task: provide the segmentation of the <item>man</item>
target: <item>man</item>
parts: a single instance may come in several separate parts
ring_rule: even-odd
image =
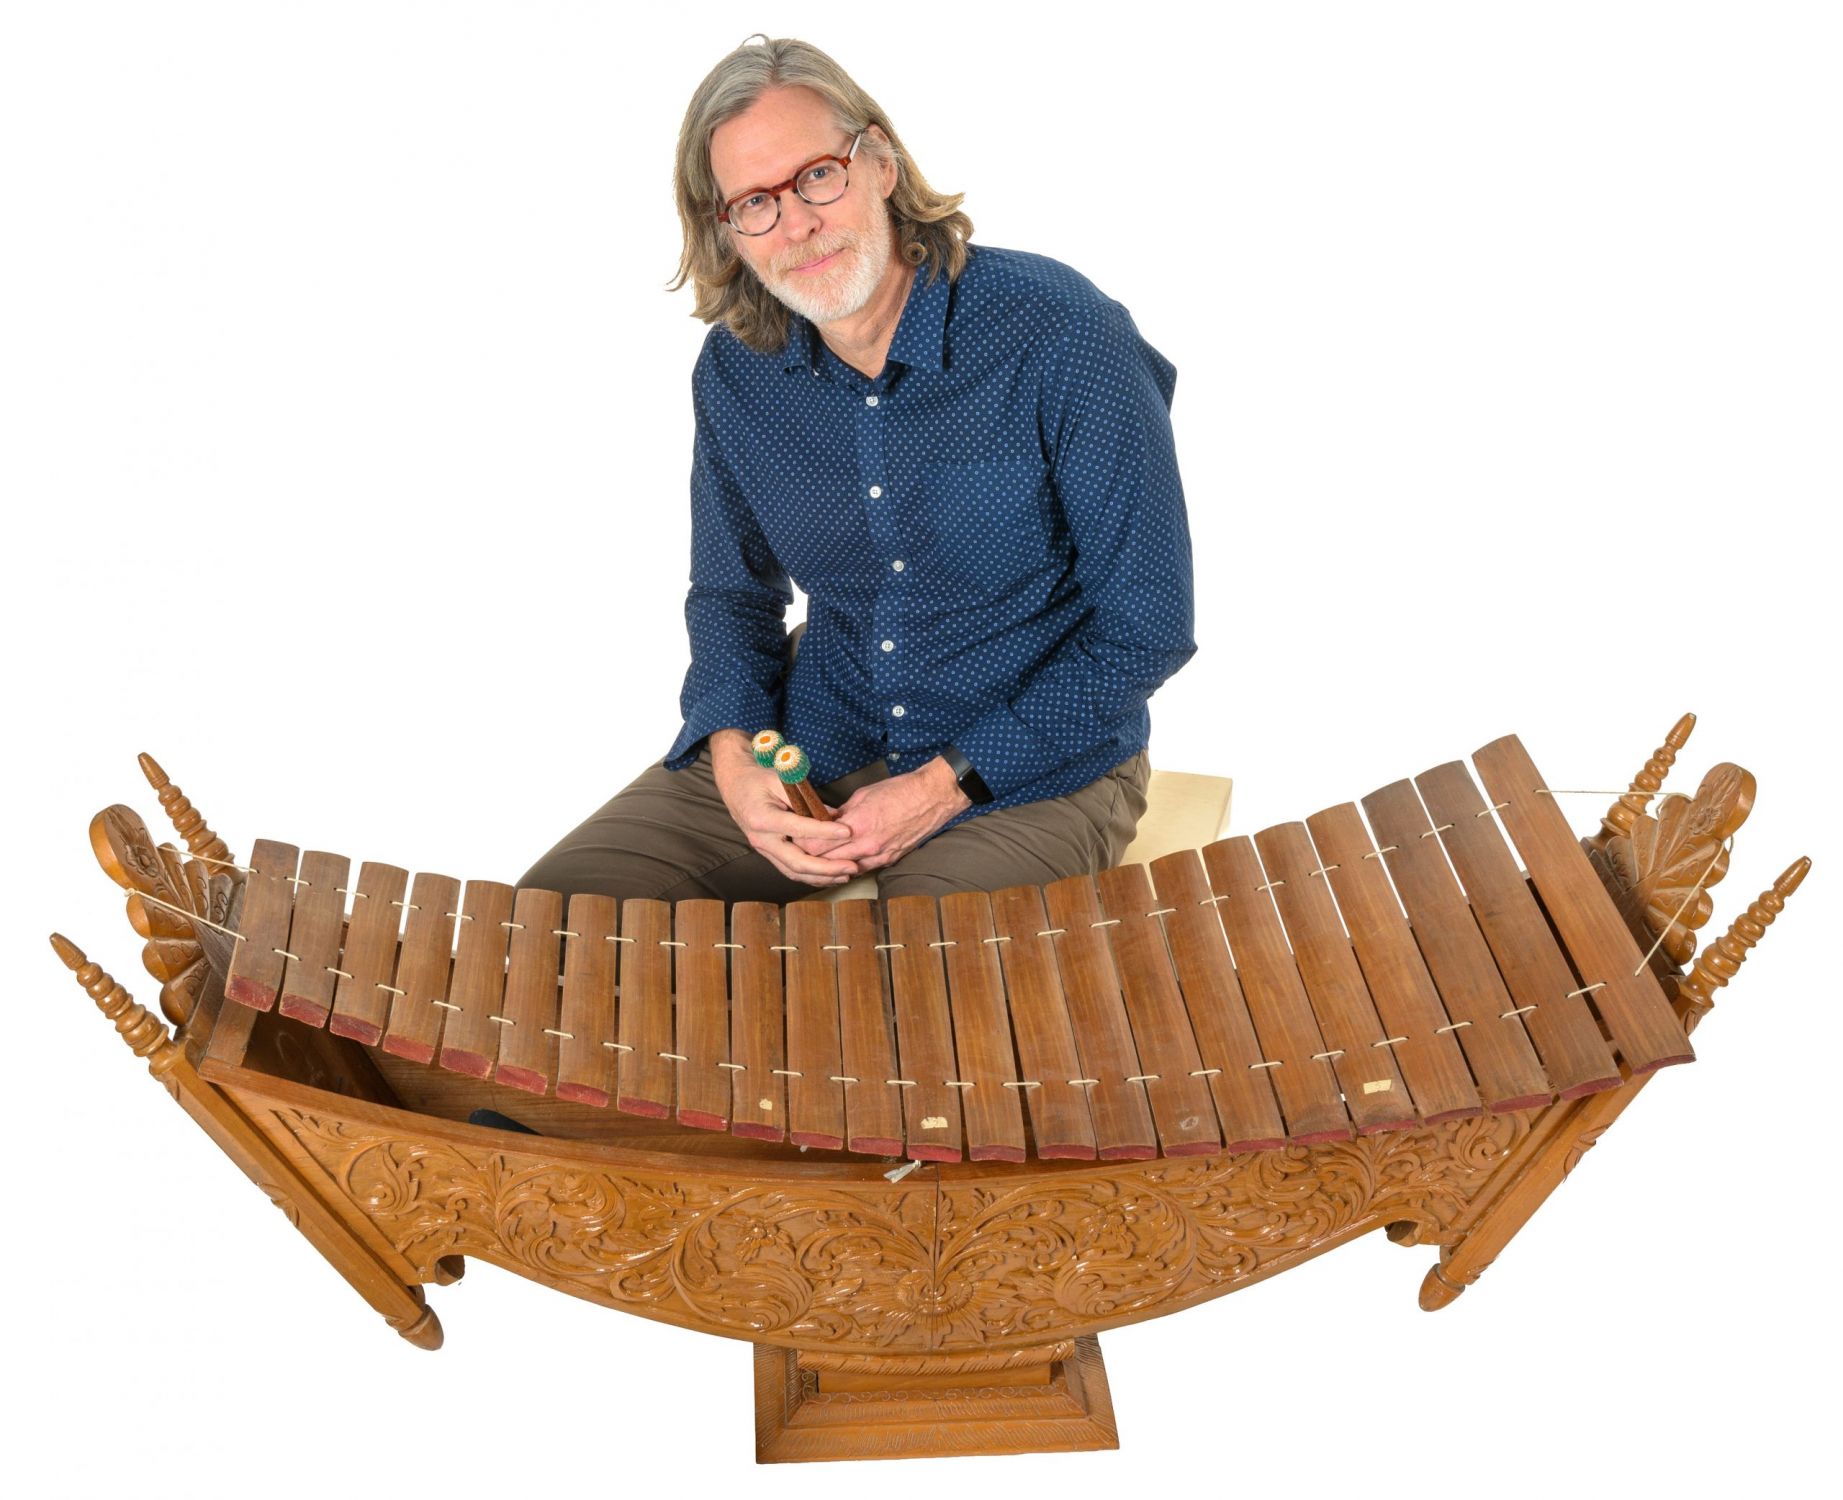
[[[728,55],[696,91],[680,133],[675,186],[686,246],[675,288],[692,278],[708,333],[693,375],[692,577],[686,610],[692,657],[680,702],[685,725],[665,757],[540,859],[520,884],[630,896],[785,901],[873,870],[882,896],[1044,882],[1117,863],[1145,806],[1149,695],[1194,653],[1190,545],[1168,414],[1176,369],[1139,336],[1128,313],[1068,267],[1044,257],[970,245],[971,222],[914,167],[882,109],[825,54],[798,40],[763,41]],[[821,795],[838,810],[829,825],[792,813],[774,773],[755,764],[749,740],[772,727],[807,751]],[[795,579],[810,597],[805,633],[792,657],[784,621]]]

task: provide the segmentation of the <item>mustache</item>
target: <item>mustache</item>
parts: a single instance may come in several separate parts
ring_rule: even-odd
[[[836,241],[823,244],[819,249],[803,254],[798,260],[784,259],[776,264],[777,273],[784,274],[827,258],[853,243],[853,236],[841,235]]]

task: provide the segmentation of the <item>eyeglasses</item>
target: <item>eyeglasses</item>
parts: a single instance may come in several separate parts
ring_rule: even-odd
[[[825,155],[805,165],[791,178],[772,187],[758,187],[729,199],[717,215],[718,220],[728,224],[734,232],[748,237],[767,233],[778,223],[781,195],[791,188],[807,203],[818,206],[837,201],[848,188],[848,170],[864,134],[858,132],[845,156]]]

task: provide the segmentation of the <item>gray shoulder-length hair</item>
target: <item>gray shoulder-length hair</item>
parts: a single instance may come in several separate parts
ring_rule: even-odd
[[[721,321],[746,345],[764,354],[784,346],[789,311],[744,264],[731,242],[732,231],[715,218],[723,204],[708,158],[713,129],[747,110],[769,88],[797,85],[811,89],[831,103],[841,132],[854,136],[875,124],[888,142],[865,133],[858,153],[895,161],[898,176],[888,201],[902,257],[916,267],[927,265],[930,282],[943,272],[954,281],[964,268],[973,224],[959,208],[964,196],[937,193],[915,165],[883,110],[832,58],[811,44],[795,39],[769,39],[760,33],[761,45],[743,44],[723,58],[702,81],[689,104],[678,138],[674,176],[675,199],[684,237],[678,274],[666,289],[676,291],[689,279],[696,293],[693,315],[706,323]]]

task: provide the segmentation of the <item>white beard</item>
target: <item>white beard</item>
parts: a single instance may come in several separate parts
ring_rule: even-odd
[[[813,238],[800,247],[800,263],[805,264],[844,248],[836,263],[816,273],[777,270],[760,276],[769,291],[789,308],[816,324],[827,324],[857,314],[870,300],[886,271],[893,253],[891,223],[886,201],[879,197],[872,223],[862,232],[842,231]]]

